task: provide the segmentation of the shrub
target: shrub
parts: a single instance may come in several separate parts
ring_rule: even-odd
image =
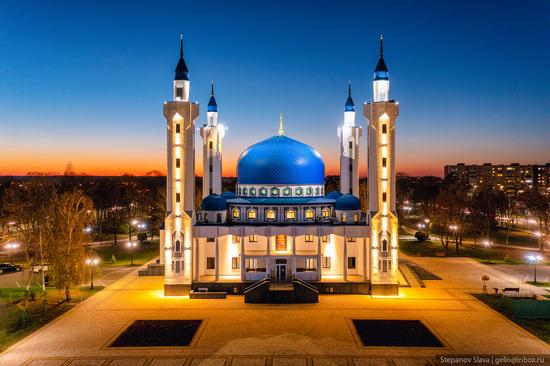
[[[429,239],[429,236],[425,233],[419,231],[417,232],[416,232],[414,236],[418,241],[423,242]]]
[[[145,242],[143,241],[147,240],[147,233],[141,232],[137,234],[137,239],[141,242]]]

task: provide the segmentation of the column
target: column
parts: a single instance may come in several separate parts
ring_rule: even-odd
[[[270,237],[268,234],[267,238],[266,257],[266,274],[269,279],[271,276],[271,265],[270,246]]]
[[[346,281],[347,281],[347,237],[348,236],[344,236],[343,257],[343,280]],[[344,230],[344,235],[345,235],[345,231]]]
[[[321,245],[321,239],[319,227],[318,225],[317,245],[317,277],[318,281],[321,281],[322,279],[322,264]]]
[[[219,281],[219,269],[220,265],[219,258],[219,240],[218,233],[216,233],[215,244],[215,280],[216,282]]]
[[[240,243],[241,243],[240,263],[241,271],[241,282],[244,282],[245,280],[245,275],[246,271],[245,264],[245,250],[244,237],[241,237]]]
[[[293,277],[296,276],[296,245],[295,236],[292,236],[292,275]]]
[[[195,243],[195,259],[193,263],[193,270],[195,274],[195,280],[198,281],[200,280],[200,266],[199,245],[199,239],[197,238],[194,239]]]
[[[363,237],[362,253],[363,261],[363,280],[366,281],[367,281],[367,272],[369,264],[368,265],[367,258],[367,248],[366,241],[367,241],[366,237]]]

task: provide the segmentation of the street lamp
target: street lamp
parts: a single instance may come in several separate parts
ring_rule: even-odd
[[[10,254],[9,255],[11,258],[13,254],[13,253],[19,246],[20,245],[16,242],[13,242],[6,244],[6,248],[7,248]]]
[[[134,250],[137,246],[138,244],[135,242],[128,242],[127,245],[128,249],[129,248],[131,255],[131,264],[129,265],[133,266],[134,265],[133,262]]]
[[[86,264],[90,266],[91,266],[91,284],[90,289],[93,290],[94,288],[93,280],[94,278],[94,269],[97,264],[99,264],[99,259],[96,257],[92,258],[87,258],[85,261]]]
[[[493,243],[491,242],[493,241],[488,240],[484,240],[483,244],[485,247],[489,249],[489,264],[491,264],[491,247]]]
[[[536,268],[538,261],[542,260],[542,256],[538,254],[535,255],[529,255],[528,254],[527,259],[534,264],[534,281],[535,285],[537,283],[536,272]]]
[[[131,241],[132,237],[132,226],[134,226],[138,225],[139,221],[137,219],[133,219],[130,223],[129,228],[129,242]]]

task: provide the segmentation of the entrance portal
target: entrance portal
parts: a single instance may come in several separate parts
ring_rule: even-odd
[[[279,282],[283,282],[287,280],[287,260],[285,259],[276,259],[275,270],[275,281]]]

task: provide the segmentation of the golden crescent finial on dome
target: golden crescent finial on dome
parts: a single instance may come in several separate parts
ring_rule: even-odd
[[[281,111],[280,114],[280,121],[279,132],[279,136],[283,136],[283,115]]]

